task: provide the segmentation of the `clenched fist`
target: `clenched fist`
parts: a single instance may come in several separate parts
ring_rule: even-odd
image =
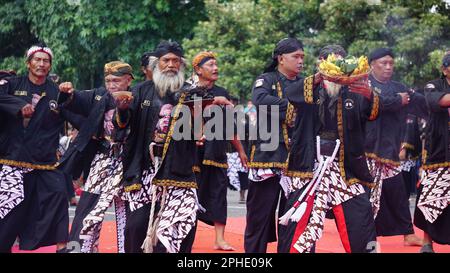
[[[31,118],[34,112],[34,107],[30,104],[26,104],[21,110],[22,117],[25,118]]]
[[[60,92],[69,94],[73,93],[74,89],[74,88],[71,82],[64,82],[60,84],[59,87]]]

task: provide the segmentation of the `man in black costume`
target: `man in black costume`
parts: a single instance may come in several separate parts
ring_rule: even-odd
[[[129,212],[126,227],[125,244],[126,252],[160,252],[190,252],[195,235],[197,211],[199,207],[196,193],[197,185],[193,170],[195,153],[195,142],[192,138],[192,130],[189,119],[191,113],[188,107],[184,104],[189,95],[188,88],[184,81],[184,73],[185,63],[181,46],[175,42],[162,41],[153,52],[158,59],[153,71],[153,81],[147,81],[137,90],[133,90],[134,98],[128,109],[122,110],[118,109],[119,125],[131,129],[125,148],[124,169],[124,185],[129,205]],[[222,97],[214,100],[218,104],[228,102]],[[188,139],[178,136],[188,133]]]
[[[53,59],[53,52],[44,44],[38,44],[30,48],[26,53],[28,74],[24,76],[13,77],[0,81],[0,113],[2,121],[0,135],[0,182],[2,186],[0,202],[0,252],[9,252],[17,236],[20,240],[20,249],[31,250],[44,246],[57,244],[57,251],[63,249],[67,240],[69,219],[66,188],[63,174],[54,168],[57,160],[56,153],[59,143],[59,134],[63,129],[64,119],[57,107],[58,88],[55,83],[48,78]]]
[[[231,138],[231,143],[238,152],[239,156],[244,167],[247,167],[247,157],[242,145],[233,129],[233,135],[227,135],[227,109],[223,107],[213,106],[217,109],[212,110],[212,107],[205,111],[205,118],[206,122],[218,119],[220,124],[214,123],[215,132],[206,132],[206,140],[202,146],[198,148],[199,164],[200,171],[197,177],[199,185],[198,193],[200,204],[207,210],[199,214],[198,219],[210,225],[214,225],[215,229],[215,240],[214,249],[229,251],[235,250],[225,240],[224,236],[227,216],[227,189],[228,183],[227,168],[228,168],[226,151],[228,146],[228,142]],[[193,59],[192,65],[198,78],[197,86],[204,89],[213,96],[223,96],[230,100],[230,96],[227,90],[215,84],[218,79],[218,69],[216,56],[213,52],[207,51],[198,53]],[[228,108],[229,112],[233,108]],[[212,125],[207,127],[212,129]]]
[[[402,168],[399,155],[409,149],[413,148],[412,143],[406,142],[408,133],[415,133],[407,130],[408,113],[417,116],[424,117],[426,113],[426,104],[423,95],[414,92],[401,83],[392,80],[395,62],[392,50],[388,48],[379,48],[372,51],[369,56],[369,63],[372,69],[369,80],[373,89],[381,98],[380,112],[378,120],[367,123],[365,147],[370,171],[375,180],[375,187],[371,193],[371,200],[374,210],[375,222],[377,230],[377,236],[385,236],[404,235],[404,245],[422,245],[421,240],[414,233],[409,205],[409,200],[401,172]]]
[[[424,244],[420,252],[433,252],[432,241],[442,244],[450,244],[450,208],[448,205],[450,201],[450,177],[449,173],[450,159],[450,107],[450,53],[448,52],[444,57],[442,63],[442,76],[427,83],[425,87],[425,95],[429,110],[430,115],[426,126],[425,141],[425,151],[423,154],[423,172],[417,198],[417,206],[415,211],[414,224],[425,232],[424,237]]]
[[[358,82],[345,86],[326,80],[319,84],[321,78],[320,73],[300,80],[287,88],[287,98],[296,108],[297,113],[291,149],[288,160],[287,172],[292,178],[292,192],[289,197],[285,212],[280,222],[288,226],[280,230],[279,252],[314,252],[315,243],[322,235],[326,211],[332,211],[342,243],[347,253],[370,252],[376,245],[375,227],[367,188],[373,181],[368,169],[364,152],[364,126],[367,121],[376,119],[378,115],[379,98],[371,92],[366,81]],[[346,57],[346,52],[340,45],[329,45],[320,50],[319,59],[325,59],[332,53],[341,58]]]
[[[81,252],[97,252],[101,227],[106,211],[114,200],[116,216],[118,252],[124,252],[124,233],[126,217],[126,212],[123,191],[120,185],[122,178],[122,156],[123,144],[127,134],[126,129],[115,128],[114,124],[117,120],[115,113],[116,104],[121,105],[123,100],[131,100],[131,96],[116,96],[122,92],[129,89],[133,78],[131,65],[120,61],[114,61],[104,65],[105,86],[91,90],[75,91],[70,81],[60,84],[61,93],[59,100],[62,109],[84,116],[86,120],[82,125],[77,136],[60,161],[59,168],[69,174],[73,173],[74,168],[78,165],[81,158],[85,160],[92,161],[91,166],[75,215],[69,237],[70,241],[79,242]],[[91,154],[87,159],[86,154]]]
[[[294,38],[286,38],[278,42],[273,52],[271,63],[255,81],[252,92],[252,102],[256,107],[258,115],[258,136],[251,148],[249,163],[249,185],[247,199],[247,211],[244,243],[245,253],[265,253],[267,249],[267,243],[276,241],[276,226],[275,213],[280,198],[279,213],[283,211],[285,199],[285,194],[280,194],[283,185],[280,185],[282,178],[282,171],[286,166],[286,161],[288,153],[290,132],[289,128],[292,123],[294,111],[293,105],[286,99],[286,88],[298,81],[300,72],[303,66],[304,51],[302,43]],[[267,124],[267,130],[270,134],[269,138],[263,137],[263,123]]]

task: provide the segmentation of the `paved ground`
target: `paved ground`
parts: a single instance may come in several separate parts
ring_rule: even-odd
[[[239,193],[235,191],[228,191],[228,217],[225,237],[228,242],[237,249],[235,252],[222,252],[213,249],[214,239],[214,228],[203,223],[199,222],[193,249],[193,253],[244,253],[243,242],[243,236],[245,228],[245,217],[246,211],[245,204],[239,203]],[[317,253],[343,253],[344,249],[340,241],[339,235],[333,220],[325,220],[325,227],[322,237],[317,244],[316,249]],[[114,221],[114,211],[111,207],[106,214],[106,220],[103,225],[100,240],[100,252],[105,253],[117,253],[116,238],[116,229]],[[415,253],[419,252],[420,247],[407,247],[403,246],[403,236],[393,236],[389,237],[378,237],[379,249],[381,253]],[[450,246],[436,245],[434,250],[439,253],[450,253]],[[32,251],[35,253],[47,253],[55,251],[55,246],[51,246]],[[271,243],[268,247],[268,253],[276,253],[276,243]],[[413,196],[410,200],[411,213],[414,209],[415,199]],[[75,207],[69,208],[71,220],[73,218]],[[419,237],[423,237],[423,232],[415,228],[416,233]],[[13,252],[29,252],[27,251],[19,251],[17,246],[13,248]]]

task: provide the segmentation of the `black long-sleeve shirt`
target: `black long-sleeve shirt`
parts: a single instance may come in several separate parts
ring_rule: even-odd
[[[329,119],[329,122],[333,120],[337,123],[338,136],[341,142],[337,157],[339,161],[341,176],[347,184],[362,183],[371,183],[373,180],[369,173],[364,152],[364,133],[365,125],[368,120],[374,120],[378,117],[379,103],[379,99],[377,95],[372,95],[370,100],[358,94],[350,92],[347,87],[342,87],[340,93],[337,98],[336,113],[336,119]],[[289,100],[296,108],[297,114],[291,148],[288,160],[287,174],[294,177],[307,178],[313,178],[313,169],[316,156],[316,136],[326,127],[335,128],[328,126],[323,126],[319,113],[320,107],[320,92],[327,92],[319,87],[313,88],[313,77],[311,76],[303,80],[297,82],[287,88],[287,96]]]
[[[57,108],[58,87],[51,80],[47,79],[45,83],[41,85],[36,85],[31,82],[27,76],[14,77],[9,79],[0,86],[0,114],[5,123],[1,125],[0,138],[0,164],[24,167],[35,169],[54,169],[54,165],[57,160],[56,152],[59,144],[59,134],[63,128],[64,119],[60,114]],[[32,103],[33,93],[42,96],[35,108],[35,112],[29,121],[28,125],[24,127],[24,121],[21,115],[21,109],[28,103]]]
[[[426,151],[423,155],[424,169],[435,169],[441,167],[450,167],[450,129],[450,115],[449,108],[441,107],[439,103],[443,96],[450,93],[450,86],[446,79],[442,77],[429,82],[425,87],[425,95],[429,110],[429,117],[425,131],[425,149]]]
[[[292,118],[294,109],[286,97],[286,89],[295,83],[300,79],[291,80],[287,79],[284,75],[277,71],[262,74],[256,80],[252,92],[252,103],[256,106],[258,117],[258,137],[251,148],[249,167],[254,168],[285,168],[288,154],[289,138],[291,133],[287,125]],[[267,131],[269,134],[269,139],[262,135],[261,121],[267,123]],[[272,138],[275,137],[274,133],[276,133],[278,138],[275,149],[270,149],[270,146],[263,147],[269,143],[274,144]],[[279,123],[277,129],[272,123],[272,118]],[[273,111],[273,106],[277,106],[279,111]]]
[[[405,139],[409,137],[405,135],[410,132],[406,130],[407,124],[407,118],[408,114],[412,114],[416,116],[422,117],[426,115],[425,98],[421,94],[417,93],[410,94],[410,101],[408,105],[403,106],[401,97],[398,93],[408,92],[409,88],[399,82],[391,81],[384,83],[379,82],[371,75],[369,78],[373,89],[380,94],[380,116],[374,121],[368,122],[366,126],[366,139],[365,143],[366,155],[382,162],[396,165],[400,164],[399,156],[400,148]]]

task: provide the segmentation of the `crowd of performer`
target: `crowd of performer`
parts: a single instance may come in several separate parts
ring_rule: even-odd
[[[348,84],[336,83],[318,73],[303,77],[305,52],[301,41],[295,38],[284,38],[275,45],[270,63],[255,80],[248,107],[235,107],[237,102],[226,89],[217,85],[220,64],[214,51],[201,51],[191,60],[192,72],[187,78],[187,61],[182,47],[175,41],[163,41],[142,56],[141,67],[145,80],[135,85],[132,65],[118,60],[104,64],[104,85],[90,90],[78,90],[71,81],[59,83],[50,75],[54,54],[43,42],[32,46],[26,53],[27,74],[19,77],[12,71],[0,70],[0,252],[10,252],[17,239],[21,250],[33,250],[44,246],[57,245],[57,252],[98,252],[100,233],[107,209],[114,205],[117,231],[117,249],[119,253],[191,253],[199,220],[214,227],[215,237],[212,247],[217,250],[230,251],[236,250],[225,238],[227,214],[227,187],[241,190],[240,201],[246,204],[245,253],[266,253],[268,243],[278,241],[278,253],[298,253],[313,252],[322,235],[326,218],[334,219],[345,253],[377,252],[377,236],[403,236],[405,246],[421,246],[421,252],[434,252],[433,243],[450,244],[450,58],[450,51],[442,59],[440,76],[416,90],[394,80],[396,54],[391,48],[379,48],[367,53],[371,72],[359,80]],[[331,54],[342,59],[348,55],[342,46],[333,44],[320,48],[317,65]],[[79,200],[75,200],[72,181],[81,177],[84,183]],[[77,208],[69,231],[68,199]],[[410,192],[417,190],[415,209],[412,218],[409,203]],[[60,141],[61,134],[70,124],[71,133]],[[414,226],[424,231],[424,235],[414,233]]]

